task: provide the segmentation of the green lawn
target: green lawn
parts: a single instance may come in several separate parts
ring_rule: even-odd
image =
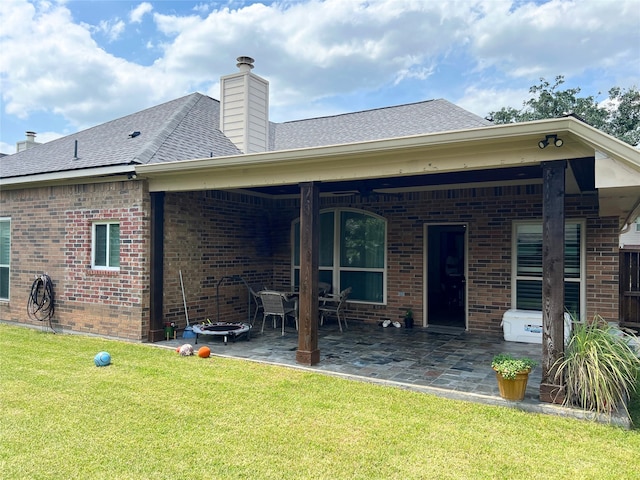
[[[640,431],[587,422],[439,398],[430,395],[233,359],[181,357],[173,351],[149,346],[74,335],[59,335],[0,324],[0,479],[268,479],[316,478],[321,479],[608,479],[638,478],[640,467]],[[93,356],[102,349],[111,353],[113,364],[105,368],[94,367]],[[638,401],[632,405],[633,416],[638,417]]]

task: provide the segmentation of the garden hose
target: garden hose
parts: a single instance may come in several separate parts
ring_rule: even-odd
[[[28,301],[27,310],[28,315],[31,320],[47,321],[52,331],[55,333],[52,323],[55,308],[54,303],[53,285],[50,277],[46,273],[36,277],[32,285]]]

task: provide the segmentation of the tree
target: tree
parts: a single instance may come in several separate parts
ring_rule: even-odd
[[[554,85],[540,77],[540,84],[530,87],[529,92],[533,97],[523,102],[523,108],[519,110],[512,107],[505,107],[489,113],[495,124],[504,124],[560,117],[570,114],[575,114],[588,124],[605,132],[627,143],[635,146],[640,144],[640,92],[635,86],[628,89],[614,87],[610,89],[608,99],[599,103],[594,96],[579,97],[580,88],[558,89],[564,82],[564,76],[556,76]]]
[[[640,145],[640,91],[634,88],[627,90],[621,89],[618,87],[613,87],[609,92],[609,99],[618,107],[611,111],[606,125],[604,131],[612,135],[629,144],[636,146]]]

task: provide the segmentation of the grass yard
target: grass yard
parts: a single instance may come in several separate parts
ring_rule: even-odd
[[[59,335],[0,324],[0,478],[7,479],[462,479],[637,479],[640,471],[640,431],[587,422],[439,398],[429,395],[234,359],[181,357],[173,351],[150,346],[75,335]],[[112,355],[112,366],[97,368],[92,361],[95,354],[104,349]],[[631,408],[637,423],[640,409],[636,398]]]

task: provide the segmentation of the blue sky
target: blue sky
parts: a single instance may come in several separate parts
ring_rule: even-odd
[[[540,77],[566,76],[565,87],[582,87],[582,93],[604,100],[609,87],[640,87],[640,0],[415,0],[145,1],[3,0],[0,4],[0,153],[15,153],[15,143],[24,139],[27,129],[37,132],[36,141],[48,141],[196,91],[219,98],[219,77],[236,71],[236,56],[247,55],[256,59],[254,72],[270,81],[270,114],[273,121],[295,120],[438,98],[444,98],[482,116],[503,106],[520,107]]]

